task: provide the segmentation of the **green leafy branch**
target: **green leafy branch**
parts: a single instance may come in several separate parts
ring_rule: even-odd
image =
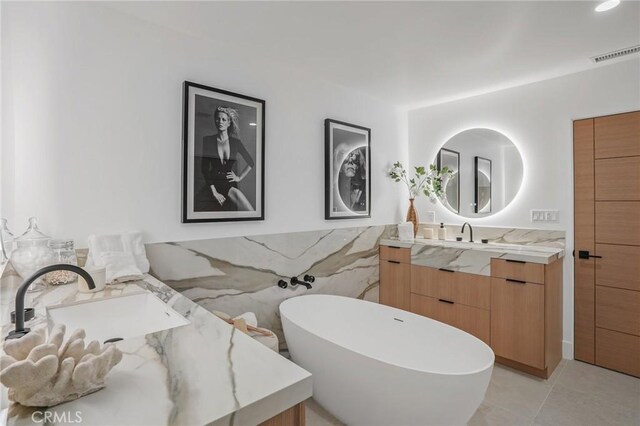
[[[414,167],[414,177],[409,177],[406,170],[401,162],[396,162],[388,173],[388,176],[396,182],[403,182],[407,187],[411,198],[415,198],[422,193],[426,196],[433,202],[437,197],[442,199],[445,181],[452,175],[452,170],[447,167],[438,170],[435,164],[430,164],[428,168],[421,166]]]

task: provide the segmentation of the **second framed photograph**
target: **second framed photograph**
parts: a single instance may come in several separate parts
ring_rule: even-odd
[[[325,220],[339,219],[371,218],[370,155],[370,148],[371,130],[368,128],[331,119],[325,119]]]
[[[264,220],[265,101],[247,96],[186,81],[184,85],[183,126],[183,184],[182,223],[201,222]]]

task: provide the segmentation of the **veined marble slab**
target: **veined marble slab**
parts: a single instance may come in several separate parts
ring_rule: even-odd
[[[564,257],[564,249],[550,247],[534,246],[470,243],[424,239],[417,239],[413,242],[408,242],[391,239],[382,239],[379,244],[384,245],[411,248],[411,264],[436,268],[444,268],[456,271],[489,276],[491,273],[490,269],[491,259],[496,258],[523,261],[527,262],[547,264]]]
[[[566,235],[565,231],[516,228],[490,227],[473,226],[474,240],[479,241],[486,239],[495,244],[505,244],[565,248],[565,241]],[[463,236],[463,240],[469,240],[469,232],[467,229],[464,235],[461,234],[461,225],[444,224],[447,231],[447,239],[455,240],[456,236]],[[422,228],[429,227],[434,230],[434,235],[437,236],[437,228],[439,228],[439,224],[421,224],[418,233],[418,237],[422,237]]]
[[[250,311],[257,315],[259,325],[275,332],[278,336],[283,348],[285,343],[278,308],[280,303],[290,297],[311,293],[332,294],[377,301],[379,280],[378,249],[380,239],[393,235],[396,226],[372,226],[317,231],[179,242],[150,244],[146,245],[146,252],[151,264],[151,273],[177,291],[210,311],[222,311],[234,316]],[[276,285],[279,279],[289,282],[294,275],[302,279],[305,274],[313,275],[316,279],[311,290],[299,286],[282,289]]]
[[[79,293],[75,284],[48,287],[40,292],[28,294],[27,306],[36,308],[36,317],[25,324],[31,328],[46,327],[45,306],[114,296],[138,291],[142,288],[154,294],[191,322],[187,325],[115,343],[123,353],[123,359],[108,375],[106,388],[77,400],[62,404],[47,410],[55,414],[60,423],[67,423],[79,414],[82,421],[77,423],[89,425],[243,425],[258,424],[310,397],[312,392],[311,374],[226,323],[153,277],[149,276],[145,280],[128,284],[108,285],[104,291],[96,293]],[[41,419],[45,410],[22,407],[8,402],[4,387],[1,404],[9,426],[38,424],[31,419]],[[19,280],[2,280],[0,291],[2,299],[2,336],[6,335],[12,328],[9,317]]]

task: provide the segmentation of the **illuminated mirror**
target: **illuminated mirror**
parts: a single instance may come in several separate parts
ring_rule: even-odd
[[[470,218],[488,216],[501,211],[513,200],[520,189],[523,178],[523,161],[519,151],[512,141],[501,133],[491,129],[475,128],[458,133],[448,140],[439,151],[435,161],[439,169],[445,166],[454,171],[451,177],[445,181],[443,195],[440,200],[447,209],[461,216]]]

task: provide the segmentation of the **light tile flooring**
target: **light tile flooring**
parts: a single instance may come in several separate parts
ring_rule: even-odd
[[[563,360],[549,380],[540,379],[497,364],[494,368],[490,384],[483,402],[469,423],[470,426],[483,425],[510,426],[528,425],[539,426],[598,426],[613,425],[636,426],[640,425],[640,379],[625,375],[577,361]],[[306,426],[337,426],[342,424],[313,400],[308,400],[306,407]]]

